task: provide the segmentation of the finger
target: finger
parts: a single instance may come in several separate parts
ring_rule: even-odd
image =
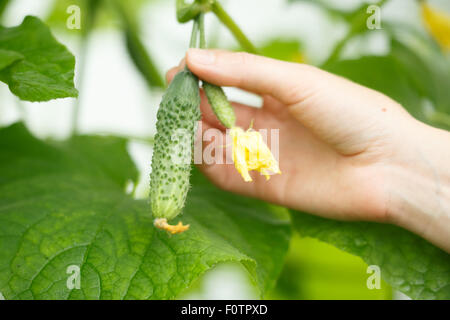
[[[318,70],[313,67],[302,64],[285,62],[241,52],[236,53],[232,52],[213,50],[189,49],[186,56],[186,61],[190,70],[200,78],[217,85],[238,87],[245,90],[261,94],[268,94],[274,97],[284,104],[291,105],[302,99],[303,92],[300,88],[305,89],[308,85],[312,75]]]
[[[166,80],[167,84],[170,84],[173,79],[178,72],[179,72],[179,68],[178,67],[174,67],[170,69],[169,69],[166,74]]]
[[[185,66],[185,58],[184,58],[180,61],[179,65],[168,70],[166,74],[166,79],[167,83],[170,83],[175,75],[182,70]]]
[[[186,61],[185,57],[183,57],[180,61],[179,65],[178,66],[179,70],[180,70],[185,67]]]

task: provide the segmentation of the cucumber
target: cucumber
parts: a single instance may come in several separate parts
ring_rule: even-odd
[[[188,192],[192,158],[193,145],[197,127],[197,122],[200,118],[200,100],[198,79],[186,68],[175,76],[163,97],[157,115],[157,132],[155,138],[150,185],[150,199],[153,217],[155,218],[155,226],[159,226],[169,220],[174,218],[181,213]]]
[[[203,82],[202,86],[208,99],[209,104],[210,104],[213,111],[221,123],[227,128],[234,128],[236,120],[236,116],[233,108],[227,98],[222,88],[204,81]]]

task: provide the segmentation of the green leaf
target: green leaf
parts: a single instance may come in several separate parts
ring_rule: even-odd
[[[25,57],[21,54],[14,51],[0,49],[0,70],[1,70],[15,62],[24,58]]]
[[[127,181],[137,182],[137,172],[126,151],[126,141],[112,137],[77,137],[65,142],[44,142],[32,137],[20,123],[0,130],[0,284],[0,292],[8,299],[161,299],[174,298],[204,272],[218,263],[225,261],[237,261],[244,265],[263,294],[272,288],[282,266],[290,237],[290,225],[280,211],[262,202],[233,195],[215,188],[196,171],[192,177],[193,186],[181,219],[192,227],[181,235],[171,236],[153,227],[150,206],[146,200],[135,200],[124,192]],[[67,268],[73,265],[81,268],[81,289],[67,289]]]
[[[393,290],[384,280],[380,281],[380,287],[375,290],[367,287],[367,280],[370,275],[367,272],[368,265],[359,257],[343,251],[332,245],[310,237],[300,237],[296,235],[292,239],[284,267],[276,286],[270,295],[270,299],[282,299],[289,300],[293,299],[308,300],[388,300],[392,299]]]
[[[367,56],[356,59],[338,61],[326,66],[327,70],[385,94],[397,101],[417,119],[426,123],[446,129],[450,129],[450,114],[450,92],[447,87],[450,80],[450,63],[445,57],[436,55],[423,57],[414,52],[409,48],[397,41],[392,41],[392,52],[387,56]],[[430,111],[426,101],[432,104]]]
[[[450,299],[450,255],[410,232],[395,226],[383,224],[364,222],[344,222],[331,220],[298,212],[293,210],[291,215],[295,228],[301,236],[315,238],[333,245],[349,253],[359,256],[369,265],[379,265],[382,278],[394,288],[414,299]]]
[[[47,101],[52,99],[68,97],[77,97],[77,91],[74,87],[73,83],[75,60],[72,54],[61,44],[55,39],[48,28],[37,17],[27,16],[20,26],[11,28],[0,27],[0,50],[8,50],[10,59],[14,52],[16,57],[23,57],[23,58],[0,70],[0,80],[8,84],[11,91],[21,99],[31,101]],[[5,65],[8,60],[3,60],[5,57],[5,51],[0,56],[0,65]]]
[[[259,54],[272,58],[292,62],[304,62],[304,57],[302,53],[302,44],[298,40],[294,39],[289,39],[278,38],[267,41],[259,49]]]
[[[447,89],[450,82],[450,59],[441,52],[437,50],[433,50],[431,45],[427,43],[427,46],[421,46],[415,49],[411,48],[397,40],[393,40],[391,45],[392,47],[392,56],[403,69],[403,73],[407,75],[411,80],[412,87],[425,99],[431,103],[431,106],[422,105],[422,120],[428,123],[445,129],[450,130],[450,120],[444,121],[439,116],[450,119],[450,90]]]

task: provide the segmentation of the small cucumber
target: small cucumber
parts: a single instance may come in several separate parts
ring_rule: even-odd
[[[200,100],[198,79],[186,68],[175,76],[162,99],[157,115],[157,132],[155,139],[150,186],[150,200],[154,219],[165,219],[169,220],[177,216],[182,210],[189,187],[193,145],[197,127],[197,122],[200,118]]]
[[[227,98],[222,88],[218,86],[211,84],[207,82],[203,82],[202,86],[204,90],[213,111],[221,123],[227,128],[231,128],[235,126],[236,116],[233,108]]]

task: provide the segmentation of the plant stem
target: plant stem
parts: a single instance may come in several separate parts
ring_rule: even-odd
[[[204,16],[206,14],[202,13],[201,13],[198,18],[199,22],[200,39],[200,43],[199,45],[201,49],[205,49],[206,47],[206,37],[205,33]]]
[[[198,17],[193,20],[193,26],[191,34],[190,45],[189,43],[189,48],[197,48],[198,39],[199,23],[199,19]],[[186,64],[184,69],[187,70],[189,70],[187,64]]]
[[[11,0],[0,0],[0,18],[2,17],[4,12],[10,1]]]
[[[351,30],[344,38],[338,41],[329,57],[327,59],[323,64],[323,66],[326,66],[331,63],[336,61],[339,57],[344,47],[347,43],[354,35],[354,34]]]
[[[130,10],[119,1],[117,0],[113,2],[113,3],[118,14],[122,20],[122,26],[125,37],[126,46],[129,56],[136,68],[138,72],[142,75],[151,90],[154,87],[165,89],[165,82],[160,74],[158,69],[153,59],[141,39],[139,24],[135,21],[136,19],[132,16]]]
[[[196,19],[194,19],[193,25],[190,42],[189,47],[190,48],[196,48],[197,46],[198,40],[199,22],[197,17]]]
[[[218,1],[214,1],[211,6],[211,9],[217,17],[230,31],[234,36],[238,42],[239,42],[243,49],[251,53],[257,53],[257,49],[250,41],[234,21],[224,9]]]
[[[347,42],[355,36],[361,33],[367,32],[367,30],[363,29],[365,27],[360,26],[361,20],[359,19],[353,19],[353,21],[349,31],[344,38],[338,41],[332,52],[328,58],[322,65],[325,66],[334,62],[339,58]],[[388,0],[380,0],[375,4],[379,7],[382,7]],[[364,9],[365,10],[360,12],[360,15],[366,15],[365,6],[356,9],[360,10]],[[358,12],[354,12],[355,15]]]
[[[111,136],[118,137],[125,140],[134,141],[151,145],[154,145],[154,136],[142,137],[129,135],[125,135],[119,134],[115,132],[101,131],[102,132],[97,132],[92,134],[92,135],[105,136]]]

